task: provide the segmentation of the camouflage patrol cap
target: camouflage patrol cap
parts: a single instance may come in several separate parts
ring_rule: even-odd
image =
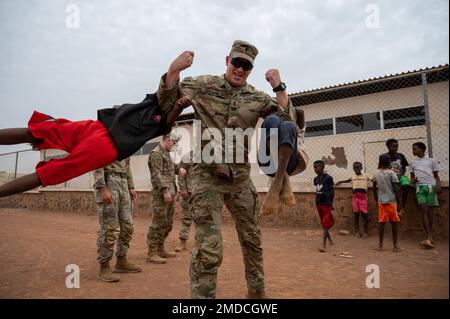
[[[232,46],[232,48],[230,54],[230,58],[237,58],[235,57],[243,58],[249,61],[253,64],[254,64],[254,60],[256,57],[258,53],[258,49],[253,45],[245,41],[239,40],[235,40]]]
[[[173,132],[171,132],[169,138],[169,139],[174,141],[177,142],[180,140],[180,136],[176,134]]]
[[[162,140],[171,140],[177,142],[179,141],[181,137],[173,132],[172,130],[171,132],[170,132],[166,134],[162,137]]]

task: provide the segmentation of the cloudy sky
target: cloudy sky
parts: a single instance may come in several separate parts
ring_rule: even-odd
[[[179,53],[187,49],[195,51],[195,63],[182,75],[223,74],[225,57],[235,39],[242,39],[253,43],[261,51],[248,82],[271,94],[271,88],[264,78],[265,70],[278,67],[290,93],[362,79],[448,63],[449,59],[449,2],[445,0],[367,0],[280,0],[276,1],[262,0],[218,1],[213,0],[123,1],[119,0],[99,1],[73,0],[65,1],[49,0],[29,1],[1,0],[0,8],[0,128],[25,126],[33,110],[73,120],[96,119],[96,109],[124,103],[140,101],[146,93],[155,91],[160,77]],[[12,148],[0,146],[0,154]],[[23,144],[20,149],[28,148]]]

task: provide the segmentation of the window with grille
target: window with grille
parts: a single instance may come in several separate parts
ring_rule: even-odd
[[[306,122],[306,128],[305,137],[323,136],[326,135],[333,135],[333,120],[331,119],[322,119],[324,120],[319,120]]]
[[[371,113],[361,114],[343,117],[336,117],[336,134],[340,134],[358,132],[377,130],[381,129],[380,113],[378,112]]]
[[[385,111],[384,110],[383,115],[384,129],[388,129],[405,127],[425,125],[426,123],[425,114],[425,110],[424,106],[418,106],[416,107],[412,107],[400,109]]]

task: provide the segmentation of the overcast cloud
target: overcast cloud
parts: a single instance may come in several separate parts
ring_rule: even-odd
[[[127,102],[138,102],[148,93],[156,90],[160,76],[165,72],[172,59],[185,49],[195,51],[195,64],[182,75],[221,74],[225,71],[224,61],[233,41],[240,38],[256,45],[261,50],[249,82],[270,94],[272,90],[263,77],[268,68],[278,68],[291,93],[377,76],[449,63],[448,0],[414,1],[409,0],[383,1],[330,0],[308,1],[254,1],[197,1],[191,0],[157,1],[53,1],[49,0],[31,1],[1,0],[0,6],[0,128],[25,126],[34,109],[55,116],[74,120],[95,119],[97,109]],[[80,28],[66,28],[67,7],[70,3],[78,6],[80,13]],[[369,15],[365,8],[374,3],[380,11],[380,28],[368,28],[365,21]],[[11,149],[6,147],[0,147],[0,154]]]

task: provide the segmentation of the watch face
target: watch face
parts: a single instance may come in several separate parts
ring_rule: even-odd
[[[287,88],[285,83],[283,82],[281,82],[278,87],[274,88],[273,91],[275,92],[287,90],[285,89]]]

